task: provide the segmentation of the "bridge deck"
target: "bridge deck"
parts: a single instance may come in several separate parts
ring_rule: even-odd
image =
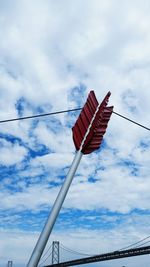
[[[46,267],[60,267],[71,266],[84,264],[97,262],[110,260],[122,258],[137,256],[143,255],[150,254],[150,246],[145,246],[145,247],[129,249],[128,250],[116,251],[108,253],[102,254],[97,255],[85,258],[82,258],[74,260],[63,262],[62,262],[58,264],[43,266]]]

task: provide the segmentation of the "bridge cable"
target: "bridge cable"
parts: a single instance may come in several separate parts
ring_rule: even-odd
[[[148,236],[142,239],[137,242],[131,244],[127,246],[120,249],[119,250],[119,251],[124,250],[131,247],[135,247],[133,246],[136,245],[148,239],[149,237],[150,239],[150,236]],[[150,242],[149,240],[147,243]],[[144,244],[145,244],[145,243],[144,242]],[[142,245],[142,244],[141,243],[141,245]]]
[[[62,244],[59,246],[64,250],[71,253],[80,255],[89,256],[96,256],[94,255],[89,254],[85,253],[82,253],[71,249],[67,247]]]
[[[39,263],[38,267],[44,266],[43,265],[52,254],[52,251],[47,257],[47,258],[40,263]]]
[[[136,242],[129,245],[118,250],[119,251],[124,250],[131,247],[132,248],[137,248],[142,246],[150,242],[150,240],[146,242],[142,243],[143,244],[140,244],[141,242],[142,242],[148,239],[149,237],[150,239],[150,236],[148,236]],[[59,246],[64,250],[71,253],[76,254],[88,256],[96,256],[92,254],[92,255],[90,254],[78,252],[67,247],[62,244]],[[134,246],[138,244],[141,245],[136,246]]]
[[[52,247],[52,245],[50,245],[50,246],[45,252],[42,256],[40,260],[43,259],[48,252],[48,250],[49,252]]]
[[[142,248],[142,246],[150,242],[150,240],[146,242],[145,242],[139,246],[135,246],[134,248],[139,248],[137,247],[141,248],[140,247]]]

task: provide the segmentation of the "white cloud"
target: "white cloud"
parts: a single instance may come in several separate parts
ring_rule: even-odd
[[[19,211],[30,210],[36,211],[39,209],[43,210],[43,207],[41,206],[46,205],[50,206],[53,204],[56,197],[56,193],[58,192],[58,188],[46,188],[45,186],[41,185],[35,185],[27,188],[22,192],[11,193],[7,192],[2,192],[0,193],[2,201],[2,206],[0,206],[4,209],[14,209]]]
[[[23,160],[26,155],[27,155],[27,151],[24,147],[19,145],[20,144],[13,144],[4,140],[4,141],[0,143],[2,143],[1,152],[0,164],[7,166],[15,164]]]
[[[71,152],[70,153],[74,151],[74,147],[73,145],[72,138],[71,133],[72,135],[71,129],[67,129],[66,130],[65,125],[61,124],[59,128],[60,128],[58,132],[57,127],[57,125],[52,126],[52,129],[49,128],[49,126],[51,122],[46,125],[42,122],[40,122],[36,128],[34,132],[34,134],[38,141],[39,142],[42,144],[46,145],[52,152],[60,153],[64,153],[67,155],[68,152]]]

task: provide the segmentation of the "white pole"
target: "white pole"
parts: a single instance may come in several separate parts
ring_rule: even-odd
[[[62,186],[58,195],[52,208],[51,212],[43,229],[43,230],[40,235],[36,245],[33,251],[29,261],[27,265],[27,267],[37,267],[38,264],[45,247],[51,232],[53,228],[53,226],[56,220],[63,203],[71,183],[77,168],[80,162],[82,155],[83,155],[81,151],[79,150],[76,154],[73,161],[66,178],[63,185]]]

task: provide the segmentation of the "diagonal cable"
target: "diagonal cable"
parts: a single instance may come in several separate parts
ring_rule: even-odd
[[[78,111],[82,109],[83,108],[74,108],[76,109],[71,109],[59,111],[47,113],[40,114],[28,116],[23,117],[13,118],[8,119],[0,120],[0,124],[2,123],[6,123],[11,122],[23,120],[32,119],[42,117],[54,115],[65,113],[76,111]],[[132,120],[129,118],[114,111],[113,112],[114,114],[124,119],[129,121],[130,122],[147,130],[150,131],[150,128],[139,123],[133,120]]]

